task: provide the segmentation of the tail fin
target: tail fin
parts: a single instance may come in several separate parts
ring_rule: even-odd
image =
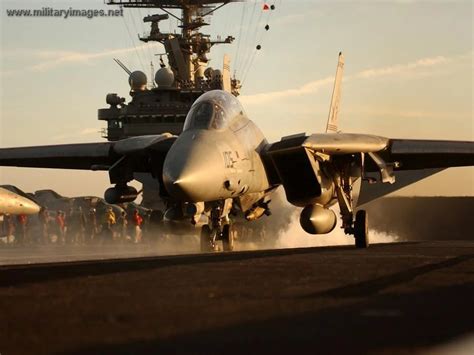
[[[341,51],[339,54],[338,61],[334,85],[331,102],[327,124],[326,133],[337,133],[338,129],[338,117],[340,101],[341,93],[341,89],[342,79],[344,67],[344,57]]]
[[[229,92],[231,92],[231,81],[230,62],[230,57],[226,54],[224,55],[223,64],[223,74],[222,72],[223,90]]]

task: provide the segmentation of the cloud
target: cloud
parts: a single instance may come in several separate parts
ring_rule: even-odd
[[[318,18],[325,16],[325,12],[320,9],[316,9],[318,10],[313,10],[297,13],[280,16],[276,18],[272,21],[273,25],[280,25],[278,26],[286,25],[290,25],[297,24],[310,18],[314,21],[317,17]]]
[[[417,69],[427,68],[450,62],[452,60],[442,56],[436,56],[438,57],[426,58],[420,59],[415,62],[410,63],[403,65],[397,65],[379,68],[366,69],[351,76],[357,78],[373,78],[385,76],[392,76],[409,74],[413,73]]]
[[[45,58],[44,61],[29,67],[30,70],[37,71],[44,71],[56,67],[61,64],[83,62],[89,62],[98,59],[120,55],[138,50],[142,50],[146,48],[146,44],[134,47],[114,49],[97,52],[75,52],[53,51],[40,51],[36,54],[41,58]]]
[[[405,76],[413,77],[421,75],[429,75],[425,72],[420,72],[420,70],[432,69],[439,66],[450,63],[456,60],[468,57],[472,57],[472,51],[468,54],[450,58],[441,56],[422,58],[410,63],[395,65],[384,67],[364,69],[354,74],[345,76],[343,81],[380,78],[383,77],[400,77]],[[327,87],[332,85],[334,81],[334,77],[328,77],[306,83],[298,88],[278,91],[274,91],[242,96],[241,101],[246,104],[260,104],[278,100],[282,98],[313,94],[322,88]]]
[[[82,140],[92,135],[97,136],[97,134],[101,132],[100,128],[96,128],[90,127],[92,128],[85,128],[75,133],[69,133],[59,134],[52,137],[52,140],[57,142],[60,141],[68,141],[68,142],[75,139]]]
[[[64,64],[87,63],[104,58],[109,58],[136,51],[145,50],[151,45],[144,44],[139,46],[123,48],[111,49],[98,52],[82,52],[72,51],[50,50],[37,50],[17,49],[4,52],[4,57],[13,57],[34,58],[37,63],[21,69],[21,71],[25,70],[32,71],[46,71],[57,67]],[[20,72],[20,70],[8,70],[1,73],[4,75],[9,75]]]
[[[271,101],[277,100],[281,98],[285,98],[302,95],[314,93],[320,89],[332,84],[334,81],[334,77],[328,77],[326,78],[317,80],[309,82],[305,84],[298,88],[285,90],[254,94],[255,95],[245,95],[240,98],[243,103],[248,104],[253,104]]]
[[[81,130],[79,133],[79,135],[85,135],[96,134],[100,132],[101,131],[97,128],[88,128]]]
[[[349,108],[344,110],[346,114],[358,115],[362,115],[366,117],[394,117],[408,119],[444,119],[447,117],[455,117],[461,120],[469,120],[471,117],[471,113],[461,112],[455,112],[451,111],[447,112],[433,111],[409,110],[388,109],[379,109],[371,107],[360,107],[358,108]]]

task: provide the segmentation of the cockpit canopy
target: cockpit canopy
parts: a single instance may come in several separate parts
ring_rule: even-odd
[[[210,129],[221,130],[229,127],[233,129],[237,128],[237,126],[242,126],[240,123],[248,121],[242,106],[238,100],[231,94],[227,92],[218,90],[214,90],[206,93],[199,97],[192,106],[186,118],[184,126],[184,130],[195,129]]]

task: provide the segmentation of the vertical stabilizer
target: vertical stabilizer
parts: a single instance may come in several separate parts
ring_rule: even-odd
[[[231,93],[231,81],[230,62],[230,57],[226,54],[224,55],[223,66],[223,72],[222,76],[223,86],[223,90],[228,92]]]
[[[337,133],[338,129],[338,118],[340,102],[341,92],[341,88],[344,66],[344,57],[341,51],[339,55],[334,85],[331,102],[328,119],[326,130],[326,133]]]

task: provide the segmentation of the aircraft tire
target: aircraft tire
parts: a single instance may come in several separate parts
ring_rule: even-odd
[[[234,247],[234,228],[229,224],[225,225],[224,224],[222,235],[223,250],[226,251],[233,251]]]
[[[359,210],[356,214],[354,225],[354,230],[355,244],[356,248],[366,248],[369,246],[369,242],[368,219],[368,213],[364,210]]]
[[[211,229],[210,229],[209,225],[203,225],[201,229],[200,238],[200,248],[201,252],[208,252],[212,251],[211,244]]]

